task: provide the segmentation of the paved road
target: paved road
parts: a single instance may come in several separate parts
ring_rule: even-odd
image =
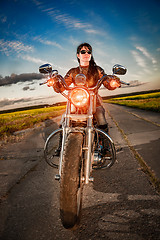
[[[127,137],[129,143],[143,159],[147,166],[151,168],[152,173],[160,182],[160,114],[158,113],[154,113],[149,111],[145,111],[137,109],[127,108],[129,107],[108,104],[107,109],[109,110],[109,114],[113,117],[116,122],[121,130],[123,130],[123,134]]]
[[[143,172],[137,160],[134,156],[111,117],[115,117],[115,120],[124,131],[128,138],[132,143],[132,134],[135,134],[133,140],[137,137],[137,141],[139,141],[139,133],[142,128],[138,127],[137,131],[134,130],[137,124],[133,124],[134,121],[138,123],[141,119],[135,120],[132,114],[125,115],[124,108],[118,107],[118,112],[115,105],[108,105],[107,107],[111,115],[107,117],[110,128],[110,133],[116,144],[117,151],[117,161],[111,169],[107,170],[95,171],[94,174],[95,182],[84,188],[82,217],[80,227],[74,231],[65,230],[62,226],[59,217],[59,183],[53,179],[57,171],[47,165],[43,160],[42,155],[44,142],[49,133],[58,126],[56,122],[50,125],[51,121],[46,121],[45,125],[30,132],[17,143],[9,144],[1,149],[0,181],[1,193],[0,216],[0,240],[42,240],[40,239],[48,240],[61,239],[59,240],[81,239],[86,240],[93,239],[144,240],[156,240],[160,239],[160,197],[151,184],[147,175]],[[149,143],[146,137],[146,140],[135,145],[137,151],[142,150],[137,146],[142,146]],[[155,132],[159,131],[158,128],[149,130],[149,126],[143,128],[143,134],[150,131]],[[131,126],[127,131],[127,125]],[[143,122],[142,127],[147,123]],[[133,127],[133,132],[130,128]]]

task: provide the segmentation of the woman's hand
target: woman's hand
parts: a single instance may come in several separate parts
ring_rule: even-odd
[[[55,76],[54,76],[47,81],[47,86],[49,87],[53,87],[54,91],[58,93],[60,93],[65,90],[64,89],[62,82],[61,84],[61,80],[62,76],[61,75],[57,75]]]
[[[55,82],[54,78],[50,78],[47,82],[47,86],[49,87],[53,87],[53,86]]]
[[[103,85],[108,89],[111,90],[115,90],[116,88],[120,88],[121,87],[120,78],[116,77],[118,76],[112,75],[107,75],[105,78],[104,83],[103,81]]]

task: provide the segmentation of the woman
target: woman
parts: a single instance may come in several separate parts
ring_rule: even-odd
[[[97,66],[94,60],[92,52],[92,48],[90,44],[86,43],[81,43],[77,48],[77,59],[79,63],[79,66],[75,68],[70,69],[67,73],[64,78],[68,86],[75,83],[75,78],[77,74],[81,73],[85,75],[86,76],[86,80],[88,84],[88,87],[94,87],[97,83],[97,82],[105,73],[103,69],[101,67]],[[105,117],[105,111],[102,105],[101,104],[100,96],[98,94],[97,98],[96,109],[95,117],[97,122],[97,127],[103,130],[108,133],[108,124]],[[114,90],[116,88],[121,86],[118,77],[114,76],[114,80],[116,80],[116,85],[113,89],[106,80],[105,82],[104,80],[103,84],[106,88],[110,90]],[[54,79],[55,83],[53,87],[56,92],[61,92],[65,90],[64,86],[59,83],[56,79],[58,80],[58,76]],[[113,80],[113,76],[107,75],[107,80]]]

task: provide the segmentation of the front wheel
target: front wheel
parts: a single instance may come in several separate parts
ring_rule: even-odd
[[[82,201],[82,151],[83,137],[82,133],[77,132],[73,132],[68,135],[64,149],[63,161],[62,162],[60,189],[60,214],[62,223],[65,228],[70,229],[72,228],[79,222],[80,218],[81,209]]]

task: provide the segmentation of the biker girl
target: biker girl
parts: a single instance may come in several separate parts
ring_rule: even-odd
[[[94,60],[91,45],[87,43],[81,43],[77,48],[77,59],[79,63],[79,66],[75,68],[71,68],[67,73],[64,78],[67,85],[75,84],[75,78],[77,74],[84,74],[86,77],[87,87],[92,87],[96,86],[98,80],[105,75],[104,71],[101,67],[97,66]],[[95,118],[97,123],[97,127],[108,133],[108,124],[105,117],[105,111],[101,103],[102,102],[100,97],[97,93],[96,107],[96,111],[94,115]],[[114,76],[107,75],[107,80],[109,81],[104,81],[103,83],[105,87],[109,90],[113,90],[121,86],[120,82],[118,77]],[[56,92],[59,93],[64,91],[65,89],[62,84],[55,80],[57,79],[58,81],[59,75],[57,75],[54,79],[54,83],[53,87]],[[113,80],[114,78],[115,82],[115,83],[114,87],[110,87],[109,80]]]
[[[114,143],[110,136],[107,134],[108,130],[108,125],[105,116],[105,112],[102,106],[98,91],[102,84],[108,89],[111,90],[121,86],[122,81],[114,75],[106,75],[101,67],[97,66],[94,60],[91,46],[87,43],[83,43],[77,47],[77,58],[79,63],[78,67],[70,69],[67,73],[64,78],[60,75],[59,75],[57,70],[52,70],[52,66],[49,64],[40,65],[39,71],[45,74],[49,74],[50,79],[41,84],[47,83],[48,86],[52,86],[57,93],[61,93],[67,100],[66,111],[62,118],[60,127],[50,134],[45,143],[44,152],[44,156],[47,163],[51,166],[58,169],[58,174],[55,175],[55,179],[60,182],[60,214],[62,223],[65,228],[70,229],[76,226],[79,222],[81,214],[83,186],[93,181],[92,171],[94,170],[110,168],[115,163],[116,157],[116,153]],[[126,68],[117,64],[113,66],[113,74],[125,75],[126,71]],[[58,136],[60,137],[58,152],[55,151],[58,145]],[[73,83],[73,87],[69,86]]]

